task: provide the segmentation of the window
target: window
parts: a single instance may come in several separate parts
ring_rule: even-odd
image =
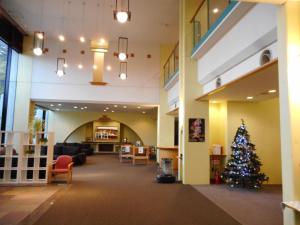
[[[5,83],[7,71],[8,53],[8,47],[5,43],[0,40],[0,124],[2,124],[3,117],[2,119],[3,113],[4,96],[5,92]]]
[[[15,102],[16,84],[18,64],[18,53],[10,48],[9,48],[7,44],[0,40],[0,118],[1,130],[12,130],[13,128],[14,108]]]

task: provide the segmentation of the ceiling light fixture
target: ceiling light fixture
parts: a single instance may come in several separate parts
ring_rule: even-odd
[[[115,6],[115,10],[113,12],[114,19],[116,20],[120,23],[124,23],[131,20],[131,13],[129,9],[129,0],[116,0]]]
[[[120,62],[120,67],[119,78],[122,80],[126,80],[127,78],[127,62]]]
[[[113,109],[111,112],[114,113]]]
[[[97,70],[97,65],[93,65],[93,69],[96,70]]]
[[[63,36],[62,34],[58,36],[58,38],[61,42],[65,41],[65,39],[64,34]]]
[[[58,106],[62,106],[63,105],[59,103]]]
[[[110,65],[109,65],[106,67],[107,71],[111,71],[111,69],[112,69]]]
[[[58,108],[56,108],[56,111],[60,111],[60,109]]]
[[[252,96],[249,96],[245,99],[250,100],[251,100],[255,97]]]
[[[33,44],[33,53],[37,56],[41,56],[43,54],[44,48],[44,42],[45,36],[44,32],[39,31],[35,31],[34,33]],[[40,24],[38,25],[40,26],[39,29],[41,30],[43,25],[43,21],[44,15],[43,17],[44,7],[44,0],[42,1],[41,2],[40,16],[39,20]]]
[[[66,61],[65,63],[65,58],[57,58],[57,68],[56,73],[58,77],[63,77],[65,74],[65,69],[66,67],[65,68]]]
[[[267,91],[270,93],[276,93],[278,91],[274,89]]]
[[[128,38],[124,37],[119,37],[118,40],[118,57],[120,61],[125,61],[127,59],[128,51]]]
[[[52,107],[55,105],[51,104],[49,105]]]
[[[146,114],[146,112],[144,111],[141,113]]]
[[[217,8],[215,8],[212,10],[214,14],[217,14],[219,11],[219,9]]]
[[[72,107],[75,109],[76,109],[79,107],[77,106]]]
[[[33,49],[33,53],[37,56],[41,56],[43,54],[44,46],[44,33],[42,32],[37,31],[35,32],[34,32]]]
[[[123,106],[124,109],[128,108],[126,107],[128,106]]]
[[[81,43],[85,43],[85,37],[81,36],[79,39]]]
[[[86,4],[83,0],[82,4],[82,8],[81,23],[81,33],[84,34],[84,28],[85,12],[85,8]],[[79,39],[81,43],[84,43],[85,42],[85,38],[84,35],[81,35]]]
[[[84,106],[85,109],[87,109],[87,106]]]
[[[136,107],[139,109],[142,107],[140,106]]]
[[[115,108],[119,107],[117,106],[119,105],[114,105]]]
[[[83,67],[82,63],[81,65],[80,63],[78,66],[79,69],[82,69]]]
[[[108,108],[110,107],[106,107],[106,110],[110,109]]]

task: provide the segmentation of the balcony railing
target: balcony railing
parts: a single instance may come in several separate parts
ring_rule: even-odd
[[[194,47],[195,47],[209,30],[212,26],[219,19],[222,14],[232,1],[233,0],[203,0],[200,4],[191,20],[191,22],[193,25],[193,32],[194,30],[193,41]]]
[[[171,79],[171,78],[175,76],[178,71],[179,67],[179,43],[177,43],[171,53],[163,67],[164,71],[164,85],[166,85]]]

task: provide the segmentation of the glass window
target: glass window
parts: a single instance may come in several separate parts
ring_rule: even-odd
[[[8,52],[8,48],[7,44],[6,44],[0,40],[0,124],[2,124],[2,117],[4,98],[5,88],[6,72],[7,68]]]

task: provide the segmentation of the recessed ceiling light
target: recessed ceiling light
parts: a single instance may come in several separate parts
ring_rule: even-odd
[[[108,110],[104,109],[104,113],[105,112]]]
[[[85,109],[83,108],[85,107],[81,107],[81,110]]]
[[[111,112],[114,113],[113,109]]]
[[[274,89],[272,90],[267,91],[270,93],[276,93],[278,91]]]
[[[93,69],[96,70],[97,70],[98,66],[97,68],[97,65],[93,65]]]
[[[68,64],[66,63],[63,65],[66,69],[68,66]]]
[[[72,108],[76,109],[79,107],[75,106]]]
[[[84,43],[85,41],[85,37],[81,36],[79,39],[81,43]]]
[[[110,107],[106,107],[106,110],[110,109],[108,108]]]
[[[141,113],[146,114],[146,112],[144,111]]]
[[[56,107],[56,111],[59,111],[61,109],[57,108]]]
[[[63,41],[61,42],[65,41],[65,37],[63,35],[59,35],[58,37],[60,41]]]
[[[51,104],[49,105],[52,107],[55,105]]]
[[[128,107],[127,106],[123,106],[124,109]]]
[[[119,105],[114,105],[115,108],[119,107],[117,106]]]
[[[219,11],[219,9],[217,8],[215,8],[212,10],[214,14],[218,13]]]
[[[140,106],[136,107],[139,109],[142,107]]]
[[[58,106],[62,106],[63,105],[59,103]]]
[[[245,99],[251,100],[255,97],[252,96],[249,96]]]
[[[110,65],[109,65],[106,67],[107,71],[111,71],[111,69],[112,69]]]
[[[83,67],[82,63],[81,65],[80,63],[78,66],[79,69],[82,69]]]

